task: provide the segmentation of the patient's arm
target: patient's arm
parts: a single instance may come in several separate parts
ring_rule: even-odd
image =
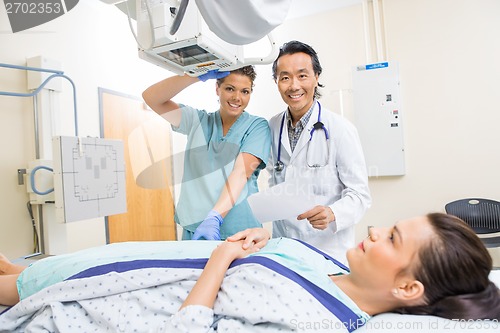
[[[180,309],[181,309],[189,305],[200,305],[213,308],[216,297],[224,278],[226,271],[233,260],[243,257],[260,249],[255,246],[251,246],[245,249],[243,247],[243,239],[242,241],[226,242],[221,243],[212,253],[200,277],[182,305]]]

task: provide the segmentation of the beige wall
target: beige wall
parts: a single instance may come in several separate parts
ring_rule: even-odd
[[[500,40],[497,33],[500,29],[500,0],[383,0],[383,7],[387,60],[399,62],[405,146],[406,176],[370,178],[370,183],[373,199],[373,205],[357,228],[357,240],[365,238],[368,225],[389,226],[398,220],[432,211],[443,211],[446,203],[460,198],[479,197],[500,200],[500,132],[497,128],[500,121]],[[311,44],[318,52],[324,70],[319,82],[325,84],[323,103],[336,112],[340,112],[338,90],[344,90],[344,115],[353,121],[351,88],[351,68],[366,63],[362,5],[357,5],[342,9],[288,22],[277,28],[281,41],[297,39]],[[259,81],[252,105],[256,113],[262,110],[284,108],[279,102],[271,100],[272,108],[264,101],[256,101],[261,86]],[[269,67],[262,76],[268,77],[272,71]],[[496,262],[500,263],[500,254],[495,252]]]
[[[75,8],[66,14],[50,22],[23,32],[12,34],[5,10],[0,10],[0,62],[15,65],[26,65],[26,58],[40,55],[61,62],[63,72],[75,82],[77,93],[79,135],[84,136],[100,136],[99,120],[98,87],[104,88],[139,97],[146,86],[163,77],[173,75],[165,70],[145,62],[137,57],[135,41],[130,31],[126,16],[114,7],[97,0],[80,1]],[[24,98],[0,96],[0,138],[3,146],[0,167],[0,210],[2,214],[0,221],[0,251],[13,258],[32,252],[32,233],[31,222],[26,207],[28,199],[25,187],[17,185],[17,168],[28,168],[28,162],[35,158],[33,126],[32,98]],[[65,228],[68,240],[67,251],[105,243],[104,218],[68,223]],[[73,135],[73,98],[71,86],[68,82],[61,79],[63,91],[58,98],[61,110],[60,118],[56,120],[58,130],[53,135]],[[0,68],[0,91],[26,92],[26,72],[16,70]]]
[[[496,128],[500,121],[499,99],[500,55],[500,19],[500,0],[382,0],[388,61],[399,61],[402,93],[407,172],[405,176],[369,179],[374,203],[359,226],[357,238],[362,239],[366,234],[366,225],[387,226],[402,218],[443,209],[446,203],[458,198],[474,196],[500,200],[500,151],[495,145],[500,142],[500,133]],[[51,22],[23,33],[11,34],[5,11],[0,11],[0,62],[24,65],[26,58],[40,54],[61,61],[66,74],[75,81],[78,91],[80,134],[95,136],[99,134],[97,87],[102,87],[137,96],[148,85],[170,74],[137,58],[134,41],[123,14],[97,0],[82,1],[71,12]],[[365,46],[362,5],[356,5],[308,17],[290,20],[275,30],[278,44],[293,38],[307,42],[317,50],[324,70],[320,80],[325,86],[321,102],[338,113],[340,109],[339,90],[343,92],[345,116],[352,120],[351,68],[367,62]],[[31,102],[25,99],[0,96],[0,137],[11,149],[3,149],[0,177],[0,208],[3,214],[0,224],[0,250],[12,257],[30,252],[31,226],[25,206],[28,199],[23,187],[17,185],[16,170],[25,166],[33,157]],[[284,108],[271,77],[270,65],[258,66],[258,78],[249,111],[268,118]],[[104,242],[104,224],[102,219],[74,223],[70,228],[71,248],[80,248]],[[212,83],[199,83],[178,99],[211,110],[217,105]],[[25,91],[25,74],[0,69],[0,91]],[[71,95],[66,87],[61,104],[71,106]],[[183,151],[183,138],[174,137],[176,151]],[[62,120],[66,126],[72,126],[70,116]]]

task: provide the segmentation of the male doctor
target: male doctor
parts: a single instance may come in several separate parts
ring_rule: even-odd
[[[355,224],[360,221],[371,202],[364,156],[356,128],[347,120],[341,116],[330,111],[318,101],[320,94],[317,88],[323,86],[318,82],[322,69],[317,54],[313,48],[299,41],[290,41],[281,47],[279,54],[272,67],[274,79],[283,100],[289,106],[286,110],[274,116],[270,121],[272,140],[271,160],[267,165],[267,169],[271,175],[268,185],[273,186],[283,182],[287,191],[295,191],[306,198],[321,198],[322,205],[317,205],[299,215],[296,220],[283,220],[273,221],[273,237],[289,237],[301,239],[320,249],[344,263],[347,250],[355,245]]]

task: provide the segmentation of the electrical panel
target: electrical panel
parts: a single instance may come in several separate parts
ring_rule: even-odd
[[[353,69],[353,104],[355,120],[355,124],[358,130],[366,161],[368,174],[370,177],[387,176],[400,176],[405,174],[405,158],[401,101],[399,74],[399,68],[397,62],[384,62],[358,66]]]

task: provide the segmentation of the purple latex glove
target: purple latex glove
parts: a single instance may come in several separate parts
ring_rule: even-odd
[[[221,240],[220,235],[220,227],[223,222],[222,216],[215,210],[211,210],[207,216],[204,220],[197,228],[194,233],[192,240],[197,240],[201,239],[210,240]]]
[[[206,73],[199,76],[198,75],[199,80],[203,81],[204,82],[210,79],[218,79],[223,78],[229,75],[230,73],[229,71],[225,71],[219,72],[218,68],[214,70],[211,70]]]

